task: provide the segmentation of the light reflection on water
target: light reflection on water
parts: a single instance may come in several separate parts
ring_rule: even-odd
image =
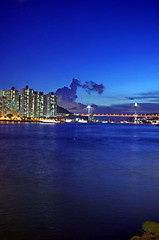
[[[147,220],[158,221],[159,212],[158,207],[159,195],[158,191],[159,177],[159,150],[158,146],[159,140],[159,128],[150,125],[84,124],[58,124],[54,125],[46,124],[32,124],[28,123],[20,124],[4,124],[0,123],[0,130],[0,239],[11,240],[30,240],[34,239],[38,240],[65,239],[73,240],[84,239],[107,239],[114,240],[119,238],[123,239],[126,234],[140,228],[143,222]]]

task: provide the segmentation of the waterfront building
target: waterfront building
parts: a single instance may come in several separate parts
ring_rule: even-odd
[[[3,95],[2,100],[2,116],[4,116],[5,103],[5,97]]]
[[[45,96],[43,92],[32,91],[34,90],[29,88],[27,85],[26,87],[21,89],[20,94],[20,110],[21,116],[25,117],[36,118],[55,117],[56,117],[57,111],[57,96],[52,92],[46,95]]]
[[[39,92],[39,117],[42,118],[44,114],[44,96],[43,92]]]
[[[0,118],[2,115],[2,98],[0,96]]]
[[[2,100],[3,94],[3,90],[0,89],[0,116],[2,116]]]
[[[10,88],[12,89],[7,89],[6,91],[0,90],[0,111],[2,116],[6,115],[8,111],[12,111],[12,112],[16,113],[16,116],[19,112],[19,92],[17,89],[16,91],[14,87]]]
[[[4,116],[4,101],[5,91],[4,90],[0,90],[0,116]]]
[[[11,111],[19,111],[19,92],[17,89],[16,91],[14,87],[12,87],[11,92]]]
[[[25,90],[23,87],[20,91],[20,112],[21,116],[29,118],[33,118],[34,116],[33,100],[33,89],[29,89],[29,87],[30,86],[26,85]]]
[[[9,111],[19,111],[19,91],[14,89],[16,88],[14,87],[12,87],[10,91],[10,97],[9,95],[10,99],[10,106]]]
[[[33,91],[33,89],[30,89],[28,85],[26,85],[25,88],[21,88],[20,91],[20,97],[19,95],[19,91],[17,90],[13,87],[10,89],[5,90],[7,91],[0,90],[0,116],[6,116],[7,114],[11,114],[14,116],[20,115],[20,116],[28,118],[44,118],[48,117],[48,118],[52,117],[56,117],[57,111],[57,99],[56,95],[52,92],[46,95],[42,92]]]
[[[46,102],[47,106],[46,111],[47,114],[46,115],[47,118],[52,117],[56,117],[57,113],[57,96],[52,92],[48,94],[47,94],[46,98]]]
[[[4,90],[0,89],[0,97],[1,99],[4,95],[5,90],[4,92]]]
[[[7,110],[8,112],[11,106],[11,90],[9,89],[5,91],[5,111],[4,109],[5,113]]]
[[[25,101],[26,103],[25,97],[26,99],[25,94],[25,90],[23,87],[20,91],[20,114],[21,116],[25,116],[25,104],[26,106]]]
[[[37,91],[33,91],[33,108],[34,116],[32,117],[36,118],[39,118],[39,95]]]
[[[45,118],[56,117],[57,111],[57,99],[56,94],[55,96],[53,92],[49,93],[51,94],[44,95],[44,93],[42,92],[36,93],[38,92],[34,92],[34,96],[33,100],[34,104],[34,118]]]

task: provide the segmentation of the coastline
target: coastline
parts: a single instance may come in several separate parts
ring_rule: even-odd
[[[38,123],[42,121],[38,120],[33,120],[25,119],[21,120],[17,119],[19,120],[13,119],[2,119],[4,120],[0,119],[0,122],[20,122],[18,123],[23,122],[37,122]]]

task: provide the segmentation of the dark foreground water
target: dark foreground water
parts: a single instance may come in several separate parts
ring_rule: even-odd
[[[128,233],[133,233],[136,229],[140,229],[143,222],[147,220],[159,221],[159,127],[148,125],[122,125],[112,124],[108,125],[88,124],[58,124],[54,125],[46,124],[34,124],[30,123],[12,124],[0,123],[0,240],[82,240],[125,239]]]

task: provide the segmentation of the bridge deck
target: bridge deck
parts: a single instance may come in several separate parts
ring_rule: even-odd
[[[94,114],[91,116],[98,117],[134,117],[137,115],[133,114]],[[159,119],[159,115],[149,114],[138,114],[137,117],[158,117]],[[90,116],[87,114],[83,114],[80,116]]]

